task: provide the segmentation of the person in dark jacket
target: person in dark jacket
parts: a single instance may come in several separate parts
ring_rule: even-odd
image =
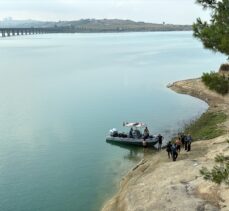
[[[166,150],[168,154],[168,158],[170,159],[172,155],[172,145],[170,140],[166,146]]]
[[[184,147],[187,152],[188,149],[188,140],[187,136],[185,136],[184,141]]]
[[[129,132],[129,137],[132,138],[133,138],[133,128],[131,128]]]
[[[163,138],[164,138],[160,133],[158,136],[158,150],[161,150]]]
[[[187,138],[187,152],[191,150],[192,136],[189,134],[188,133],[186,140]]]
[[[185,134],[181,133],[180,138],[182,145],[183,149],[185,145]]]
[[[177,161],[176,160],[178,156],[177,147],[176,143],[174,143],[171,148],[173,161]]]
[[[147,127],[144,129],[144,132],[143,137],[144,141],[149,138],[149,131]]]

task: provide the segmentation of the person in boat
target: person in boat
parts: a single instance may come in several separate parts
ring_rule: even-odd
[[[140,131],[141,130],[136,129],[134,130],[133,131],[133,137],[138,139],[142,137],[142,135]]]
[[[170,159],[172,155],[172,145],[170,140],[166,146],[166,150],[168,154],[168,158]]]
[[[148,137],[149,139],[149,131],[147,127],[144,129],[144,133],[143,136],[144,142]]]
[[[129,137],[132,138],[133,138],[133,129],[132,126],[129,132]]]
[[[160,133],[158,136],[158,151],[161,150],[163,138],[164,138]]]

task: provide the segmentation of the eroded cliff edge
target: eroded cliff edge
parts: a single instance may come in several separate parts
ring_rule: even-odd
[[[218,127],[225,127],[226,133],[214,139],[195,142],[192,145],[192,151],[189,153],[182,151],[176,163],[169,160],[165,151],[158,153],[154,156],[145,157],[135,168],[131,170],[121,182],[119,192],[109,201],[103,207],[102,211],[138,211],[142,210],[149,211],[210,211],[215,211],[220,210],[225,211],[229,211],[229,188],[224,185],[218,186],[211,182],[204,181],[200,175],[199,170],[204,166],[210,168],[214,165],[214,159],[217,154],[222,153],[229,157],[229,145],[226,140],[229,139],[229,122],[227,117],[227,121]],[[192,80],[177,81],[168,87],[179,93],[186,94],[199,98],[205,101],[209,104],[209,111],[214,112],[222,111],[229,116],[229,96],[222,96],[210,90],[202,83],[200,79],[190,79]]]

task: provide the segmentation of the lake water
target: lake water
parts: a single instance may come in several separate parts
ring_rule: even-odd
[[[201,114],[208,107],[205,103],[197,99],[183,95],[179,95],[166,88],[167,84],[174,81],[188,78],[199,77],[203,71],[217,70],[220,64],[224,62],[226,57],[203,49],[201,43],[194,39],[190,32],[171,32],[167,33],[138,33],[106,34],[57,34],[13,37],[0,39],[0,210],[7,211],[64,211],[96,211],[100,209],[103,203],[117,191],[118,182],[122,176],[142,158],[145,153],[154,153],[150,150],[146,151],[127,148],[122,148],[105,143],[105,137],[110,128],[116,127],[121,130],[123,121],[142,121],[147,123],[152,133],[156,134],[160,132],[167,136],[182,127],[183,123]]]

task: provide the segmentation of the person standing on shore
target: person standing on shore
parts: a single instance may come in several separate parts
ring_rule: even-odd
[[[178,137],[175,142],[177,147],[177,151],[180,153],[181,147],[181,143],[182,145],[180,138],[181,137]]]
[[[176,143],[174,143],[171,148],[172,150],[172,155],[173,161],[177,161],[176,160],[178,156],[177,150],[177,146]]]
[[[190,134],[189,134],[188,133],[187,140],[187,151],[188,153],[191,149],[192,137]]]
[[[180,138],[182,145],[183,149],[185,145],[185,134],[183,133],[181,133]]]
[[[186,135],[184,137],[184,146],[186,152],[188,148],[188,139]]]
[[[162,146],[162,142],[164,137],[160,134],[158,136],[158,151],[160,151]]]
[[[172,145],[170,140],[166,146],[166,150],[168,154],[168,158],[170,159],[172,155]]]

